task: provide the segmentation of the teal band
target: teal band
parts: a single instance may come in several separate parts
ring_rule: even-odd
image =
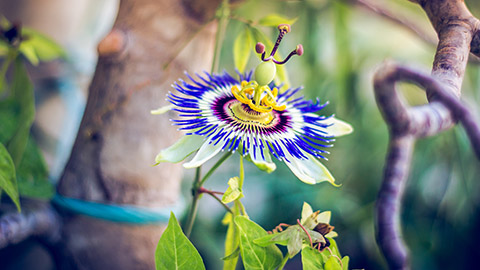
[[[74,213],[88,216],[113,222],[120,223],[135,224],[137,225],[148,224],[164,223],[169,221],[170,212],[174,212],[178,217],[184,209],[184,204],[180,201],[171,207],[159,208],[152,208],[127,205],[106,204],[65,197],[57,194],[52,198],[52,203],[56,206],[64,210]]]

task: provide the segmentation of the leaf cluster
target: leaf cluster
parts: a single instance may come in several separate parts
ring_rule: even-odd
[[[46,165],[40,152],[30,134],[30,130],[35,118],[35,105],[33,85],[27,73],[23,59],[26,58],[31,64],[36,65],[41,61],[49,61],[64,56],[64,52],[57,44],[47,37],[31,29],[25,28],[12,24],[2,17],[0,21],[0,57],[3,61],[0,71],[0,193],[5,192],[15,204],[20,212],[20,195],[32,197],[48,198],[53,195],[53,187],[48,181],[48,173]],[[8,69],[12,69],[13,75],[9,82],[6,78]]]
[[[284,231],[277,233],[269,233],[259,225],[252,221],[245,215],[241,214],[240,208],[235,207],[240,203],[236,199],[233,214],[228,212],[223,221],[224,225],[228,225],[225,249],[227,255],[223,259],[225,264],[223,269],[236,269],[237,262],[240,255],[244,269],[282,269],[286,262],[301,251],[303,269],[332,270],[348,270],[349,256],[341,257],[335,239],[323,235],[314,230],[317,225],[330,220],[330,212],[320,213],[311,211],[311,207],[306,203],[302,212],[302,226],[307,226],[307,228],[296,225],[290,226]],[[168,227],[158,243],[156,254],[156,262],[157,270],[164,269],[205,269],[202,258],[193,245],[183,233],[175,217],[172,212]],[[310,245],[310,238],[316,242],[329,242],[329,247],[321,251]],[[288,246],[288,253],[284,256],[276,244]],[[329,235],[333,237],[337,234],[330,231]],[[307,237],[305,229],[311,234]]]

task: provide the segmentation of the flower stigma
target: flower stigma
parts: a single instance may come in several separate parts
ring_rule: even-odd
[[[255,70],[255,81],[241,81],[241,89],[237,86],[232,86],[231,91],[237,100],[244,104],[248,105],[249,108],[260,113],[268,113],[273,110],[282,111],[286,109],[286,104],[281,105],[277,104],[278,87],[271,89],[269,85],[275,77],[276,71],[276,64],[279,65],[285,64],[293,55],[303,55],[303,47],[300,43],[283,61],[277,61],[274,57],[279,45],[285,34],[290,33],[290,25],[286,24],[282,24],[278,26],[279,34],[275,44],[269,56],[266,59],[265,45],[259,41],[255,47],[256,52],[261,55],[262,63],[259,64]]]

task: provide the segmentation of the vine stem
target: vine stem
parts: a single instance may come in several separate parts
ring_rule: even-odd
[[[218,24],[218,26],[215,39],[215,44],[213,60],[212,64],[211,73],[218,71],[220,55],[222,44],[224,39],[229,16],[230,16],[229,1],[227,0],[223,0],[217,12],[217,18],[219,19]]]
[[[202,192],[200,192],[203,185],[213,173],[225,160],[229,158],[232,154],[231,152],[227,152],[219,159],[215,165],[207,172],[203,178],[201,178],[201,171],[199,166],[196,171],[195,178],[192,189],[193,198],[192,205],[189,212],[185,226],[185,236],[190,237],[193,226],[196,216],[198,209],[198,200],[200,199]]]
[[[231,208],[223,202],[220,198],[215,195],[218,194],[222,194],[224,193],[209,190],[202,187],[200,187],[198,191],[200,193],[205,193],[211,196],[212,197],[217,201],[229,212],[233,215],[234,214]]]
[[[232,153],[228,152],[211,168],[203,178],[201,178],[201,166],[196,169],[195,179],[192,186],[192,192],[193,198],[192,205],[189,212],[185,226],[185,235],[190,238],[191,233],[198,209],[198,201],[201,195],[199,190],[210,176]],[[230,13],[228,0],[223,0],[222,3],[217,11],[217,17],[219,20],[217,31],[215,39],[215,45],[213,58],[211,70],[211,73],[215,72],[218,68],[219,64],[219,58],[221,49],[225,34],[227,21]]]
[[[198,208],[198,200],[200,195],[198,191],[195,188],[198,184],[200,182],[201,174],[201,167],[197,167],[196,170],[195,176],[192,189],[193,197],[192,205],[189,212],[185,226],[185,234],[189,239],[191,234],[191,233]]]

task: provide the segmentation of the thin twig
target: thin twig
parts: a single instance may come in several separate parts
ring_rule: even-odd
[[[206,189],[202,187],[201,186],[198,190],[199,193],[205,193],[209,195],[215,199],[217,201],[229,212],[233,215],[235,215],[234,214],[231,208],[223,202],[222,201],[219,197],[216,196],[216,194],[224,194],[221,192],[213,191]]]
[[[313,243],[312,239],[310,235],[306,229],[301,223],[299,219],[297,219],[297,222],[300,227],[301,227],[308,237],[310,244],[310,245],[313,249]]]
[[[18,243],[32,236],[41,237],[49,242],[53,242],[59,239],[60,234],[61,222],[57,213],[49,204],[44,204],[31,209],[24,207],[22,213],[14,212],[5,214],[0,217],[0,249],[12,244]]]
[[[353,3],[355,3],[381,16],[386,19],[399,25],[410,31],[422,39],[426,42],[430,44],[435,44],[439,41],[435,36],[430,33],[428,33],[417,24],[403,16],[399,15],[398,12],[393,12],[391,8],[389,8],[391,3],[390,2],[387,8],[387,2],[380,1],[364,0],[354,0]]]

